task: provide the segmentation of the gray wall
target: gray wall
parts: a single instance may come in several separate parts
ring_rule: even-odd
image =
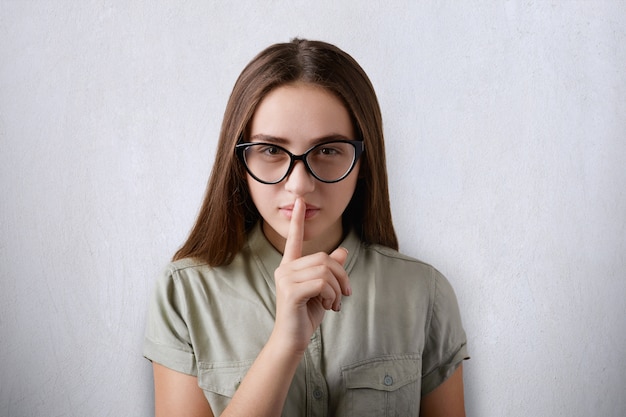
[[[225,102],[239,71],[264,46],[296,36],[329,40],[350,52],[365,68],[377,89],[385,120],[393,212],[403,251],[438,266],[456,288],[473,357],[465,367],[468,416],[624,416],[626,409],[626,172],[626,1],[379,2],[333,1],[212,2],[36,1],[0,0],[0,416],[146,416],[152,412],[151,368],[141,355],[146,303],[154,281],[188,231],[197,212],[211,164]]]

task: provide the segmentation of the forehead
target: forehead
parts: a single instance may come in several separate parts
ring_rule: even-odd
[[[251,120],[249,133],[251,138],[260,135],[279,138],[286,142],[301,143],[308,144],[320,138],[334,136],[343,136],[349,139],[354,139],[354,131],[349,113],[342,101],[331,92],[319,86],[305,83],[297,83],[280,86],[272,90],[261,100]]]

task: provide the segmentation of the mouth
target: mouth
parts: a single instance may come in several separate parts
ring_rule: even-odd
[[[315,216],[320,210],[320,208],[312,205],[306,204],[305,221]],[[279,208],[280,213],[282,214],[290,220],[292,216],[293,204],[280,207]]]

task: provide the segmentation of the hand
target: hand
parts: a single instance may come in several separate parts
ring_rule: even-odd
[[[302,251],[306,208],[304,202],[297,198],[294,205],[282,261],[275,273],[277,304],[276,321],[273,335],[280,337],[282,341],[281,345],[290,347],[300,352],[305,350],[313,333],[321,323],[326,310],[340,311],[342,296],[351,294],[348,275],[343,267],[347,257],[347,251],[343,248],[338,248],[329,255],[325,253],[319,253],[302,257]]]

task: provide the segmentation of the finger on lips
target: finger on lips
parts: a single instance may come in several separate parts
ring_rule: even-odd
[[[302,249],[304,233],[304,223],[306,211],[306,207],[300,199],[296,199],[292,208],[291,219],[282,260],[281,264],[283,263],[292,261],[301,257],[302,255]]]

